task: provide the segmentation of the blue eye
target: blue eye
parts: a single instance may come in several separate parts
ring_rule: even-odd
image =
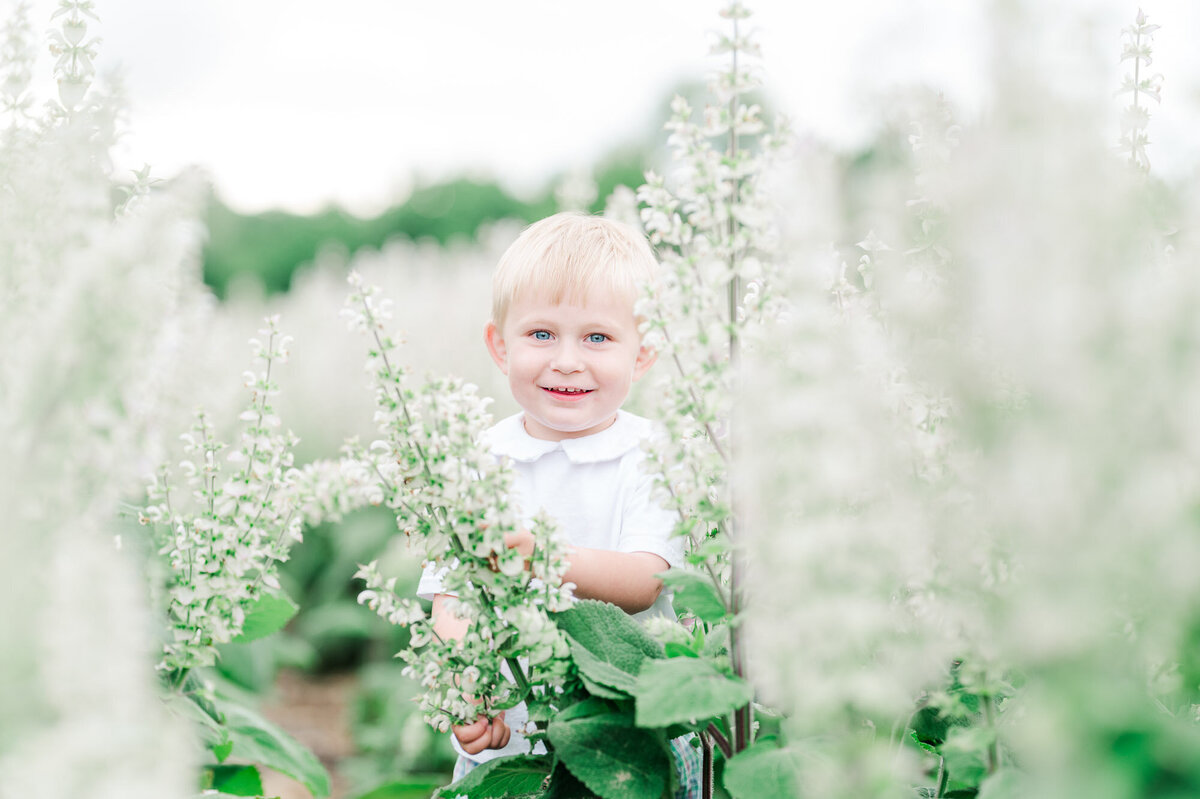
[[[609,339],[605,334],[593,333],[586,338],[589,343],[603,343]]]
[[[546,341],[550,340],[551,336],[549,332],[544,330],[533,331],[532,335],[535,339],[541,341]]]

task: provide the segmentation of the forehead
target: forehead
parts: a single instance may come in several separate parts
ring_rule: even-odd
[[[617,290],[605,288],[595,288],[585,291],[575,291],[540,289],[522,292],[513,298],[508,311],[509,320],[527,319],[532,317],[552,315],[566,319],[599,320],[622,324],[626,322],[634,324],[634,308],[635,298],[631,295]]]

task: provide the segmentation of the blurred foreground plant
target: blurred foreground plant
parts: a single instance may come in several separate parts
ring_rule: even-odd
[[[0,540],[0,581],[5,585],[5,608],[0,617],[0,696],[4,733],[0,741],[1,796],[165,798],[190,794],[193,759],[185,729],[165,713],[158,699],[152,668],[154,624],[134,559],[118,546],[117,506],[153,448],[164,385],[178,372],[159,345],[179,328],[171,312],[200,302],[195,204],[187,185],[116,207],[109,164],[117,105],[81,58],[55,66],[54,77],[78,90],[39,108],[29,3],[5,12],[0,59],[0,327],[0,503],[6,516]],[[75,39],[84,4],[63,3],[53,38]]]
[[[816,236],[790,225],[786,249],[798,259],[790,275],[788,319],[774,345],[764,346],[747,375],[745,402],[773,396],[746,419],[747,508],[758,613],[750,616],[760,685],[784,709],[804,791],[828,797],[921,796],[1096,797],[1188,796],[1200,792],[1200,734],[1194,710],[1200,689],[1193,664],[1198,590],[1192,575],[1200,565],[1196,514],[1197,415],[1184,409],[1197,390],[1200,286],[1195,231],[1163,216],[1156,183],[1114,159],[1094,121],[1103,115],[1036,88],[1039,64],[1012,58],[1012,30],[1027,30],[1028,18],[1009,8],[995,13],[996,100],[985,122],[959,128],[941,104],[931,104],[914,127],[910,201],[862,243],[857,273],[821,255],[836,201],[816,193],[802,208],[817,215]],[[1135,148],[1131,160],[1144,168],[1144,150]]]
[[[697,717],[717,718],[707,731],[729,761],[724,786],[735,796],[788,795],[794,788],[771,763],[788,757],[769,736],[750,752],[757,729],[745,677],[748,657],[740,624],[747,605],[741,536],[744,520],[731,473],[742,444],[734,409],[745,350],[755,348],[782,309],[775,295],[773,217],[764,184],[789,135],[785,123],[768,133],[758,104],[747,104],[746,96],[761,84],[752,60],[760,51],[742,23],[751,15],[741,2],[731,2],[721,12],[732,32],[721,36],[712,53],[728,57],[728,64],[708,84],[716,104],[706,107],[701,125],[692,121],[692,110],[682,98],[675,99],[668,127],[675,171],[666,178],[650,173],[639,193],[642,220],[662,263],[663,280],[639,304],[647,339],[670,365],[654,415],[665,423],[668,435],[651,446],[650,461],[659,474],[665,502],[680,514],[676,532],[689,538],[688,560],[697,570],[667,575],[676,607],[693,617],[692,645],[674,650],[680,655],[702,655],[715,681],[730,675],[720,704],[698,700],[678,705],[679,721]],[[687,659],[671,659],[656,667],[664,674],[694,668]]]

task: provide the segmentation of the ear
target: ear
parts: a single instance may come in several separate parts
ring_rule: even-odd
[[[635,362],[633,373],[633,380],[635,381],[641,378],[657,360],[657,352],[648,346],[642,345],[639,350],[637,358]]]
[[[491,356],[503,374],[508,375],[507,356],[507,352],[505,343],[497,327],[494,322],[489,322],[485,329],[485,342]]]

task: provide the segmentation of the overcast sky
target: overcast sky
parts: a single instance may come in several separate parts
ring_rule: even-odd
[[[516,190],[537,187],[553,173],[585,166],[614,146],[645,134],[659,118],[671,88],[718,66],[706,49],[720,22],[718,0],[426,0],[95,0],[103,41],[100,66],[122,68],[131,102],[130,133],[118,150],[121,168],[150,164],[165,177],[192,163],[207,169],[225,200],[245,211],[277,206],[307,212],[332,202],[369,214],[402,197],[414,180],[464,173],[495,176]],[[878,123],[882,97],[894,86],[920,82],[938,87],[971,114],[984,105],[989,46],[983,0],[841,0],[835,3],[763,0],[752,2],[768,91],[801,130],[846,147],[865,140]],[[1141,7],[1164,27],[1157,33],[1154,69],[1166,73],[1163,108],[1153,110],[1151,155],[1156,171],[1190,169],[1200,160],[1200,48],[1196,47],[1200,24],[1195,0],[1146,0]],[[1109,95],[1121,78],[1119,29],[1133,19],[1138,4],[1123,0],[1039,0],[1028,5],[1036,10],[1040,30],[1029,30],[1058,80]],[[35,0],[35,28],[46,29],[54,0]]]

